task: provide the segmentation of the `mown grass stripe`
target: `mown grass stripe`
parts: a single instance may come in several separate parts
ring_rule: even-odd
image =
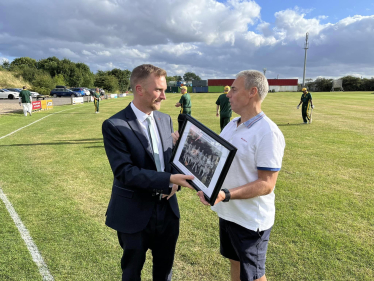
[[[73,109],[74,108],[68,108],[70,109],[63,110],[58,112],[52,113],[37,120],[29,124],[14,131],[4,136],[0,137],[0,140],[9,136],[19,131],[36,123],[46,118],[58,113]]]

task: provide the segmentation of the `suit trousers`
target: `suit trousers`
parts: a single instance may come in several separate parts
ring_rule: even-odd
[[[172,210],[169,203],[166,198],[159,200],[159,196],[155,196],[156,203],[151,216],[150,220],[145,229],[139,232],[130,234],[126,233],[118,232],[119,243],[123,249],[123,255],[121,260],[122,276],[122,281],[136,281],[141,280],[141,273],[146,257],[147,250],[151,248],[153,259],[153,281],[170,281],[172,276],[172,268],[177,240],[179,235],[179,219]]]

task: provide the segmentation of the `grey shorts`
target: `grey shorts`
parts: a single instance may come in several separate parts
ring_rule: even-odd
[[[265,265],[267,248],[271,229],[260,231],[253,231],[245,228],[237,224],[220,218],[219,220],[220,238],[220,253],[226,258],[241,262],[240,263],[240,277],[241,281],[252,281],[262,277],[265,273]]]

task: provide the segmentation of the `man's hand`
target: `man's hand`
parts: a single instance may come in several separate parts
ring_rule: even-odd
[[[177,131],[175,131],[171,134],[173,139],[173,144],[175,145],[177,141],[179,138],[179,132]]]
[[[181,105],[179,102],[175,104],[175,107],[180,107]]]
[[[300,105],[299,106],[298,104],[297,109],[299,109]]]
[[[226,196],[224,192],[222,191],[220,191],[218,195],[214,204],[215,205],[220,202],[224,200]],[[201,203],[203,203],[205,205],[210,205],[210,203],[206,201],[205,196],[204,198],[204,193],[202,191],[198,191],[200,192],[197,192],[198,197],[199,196]]]
[[[190,175],[179,174],[175,174],[170,176],[170,182],[174,184],[182,186],[187,187],[194,190],[194,188],[186,181],[189,180],[193,180],[194,178],[194,176]]]
[[[217,117],[219,117],[219,113],[217,111],[216,116]]]
[[[314,109],[314,105],[311,105],[311,108]]]
[[[167,201],[168,200],[176,193],[178,189],[178,185],[174,184],[173,185],[172,189],[170,193],[167,197]],[[163,197],[165,196],[167,195],[163,195]]]

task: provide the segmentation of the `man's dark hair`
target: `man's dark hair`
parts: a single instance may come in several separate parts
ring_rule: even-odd
[[[26,89],[26,86],[23,86],[23,89]]]
[[[152,65],[150,64],[142,64],[144,65],[137,66],[132,72],[130,79],[130,84],[133,91],[134,93],[135,89],[135,86],[142,81],[143,81],[148,78],[150,74],[155,74],[156,77],[167,76],[167,72],[163,69]]]

